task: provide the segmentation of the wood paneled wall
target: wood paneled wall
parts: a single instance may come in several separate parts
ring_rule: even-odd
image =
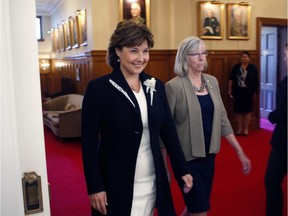
[[[108,73],[112,70],[106,63],[106,51],[92,51],[90,52],[86,52],[85,55],[78,56],[62,59],[51,59],[52,64],[51,69],[49,74],[42,75],[41,80],[42,90],[45,89],[50,93],[59,92],[61,89],[61,82],[60,84],[61,77],[70,77],[76,82],[76,92],[80,94],[84,94],[87,85],[89,81]],[[232,110],[232,100],[227,96],[228,84],[228,79],[233,65],[239,62],[241,51],[216,51],[210,50],[207,58],[208,60],[208,68],[206,72],[214,76],[218,79],[220,87],[222,98],[228,114],[228,116],[234,129],[236,129],[235,124],[236,122],[234,114]],[[176,54],[176,50],[150,50],[150,60],[145,70],[149,74],[162,80],[164,83],[174,77],[174,63]],[[259,115],[259,94],[255,102],[255,103],[251,121],[251,129],[258,129],[260,116]],[[259,69],[259,54],[255,51],[250,51],[252,61]],[[43,85],[48,85],[44,89]],[[77,81],[77,72],[79,78]]]

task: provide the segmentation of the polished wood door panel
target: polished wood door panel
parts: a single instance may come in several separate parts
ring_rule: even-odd
[[[147,73],[163,81],[163,82],[167,82],[169,79],[169,72],[171,69],[171,67],[169,67],[169,60],[166,59],[168,58],[162,58],[158,57],[156,58],[150,59],[149,63],[146,68],[145,71]]]
[[[165,83],[174,77],[175,77],[174,70],[174,65],[176,53],[176,50],[168,51],[158,51],[160,50],[154,51],[150,51],[150,59],[145,71],[146,72],[152,76],[154,76],[159,79],[163,81]]]
[[[225,58],[221,57],[213,57],[213,56],[209,59],[208,66],[208,73],[216,77],[219,83],[221,93],[227,92],[227,84],[228,80],[227,75],[227,70],[225,62]]]

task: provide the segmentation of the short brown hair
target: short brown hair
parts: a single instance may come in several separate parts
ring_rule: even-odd
[[[146,25],[144,24],[136,24],[135,22],[128,20],[129,21],[124,20],[120,22],[119,22],[110,39],[110,42],[108,47],[107,56],[107,63],[110,67],[114,68],[115,67],[117,63],[118,57],[116,53],[116,48],[122,50],[123,47],[131,47],[135,46],[140,45],[147,39],[148,47],[151,48],[154,46],[154,42],[153,35]]]
[[[251,56],[249,52],[250,51],[244,51],[241,53],[241,57],[243,55],[247,55],[250,59],[251,57]]]

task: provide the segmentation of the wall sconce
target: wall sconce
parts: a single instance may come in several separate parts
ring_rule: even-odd
[[[77,68],[75,69],[76,81],[80,81],[80,68]]]
[[[49,60],[46,60],[42,59],[40,65],[40,72],[43,73],[49,73],[50,71],[50,64]]]
[[[46,63],[42,63],[41,66],[43,70],[49,69],[50,65],[51,64],[44,62]]]
[[[65,64],[63,63],[65,62],[57,62],[56,61],[55,66],[58,72],[62,72],[63,69]]]

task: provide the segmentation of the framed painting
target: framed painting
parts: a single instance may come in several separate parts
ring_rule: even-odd
[[[119,8],[120,20],[131,20],[136,22],[137,23],[142,23],[147,25],[147,27],[150,27],[150,0],[133,0],[135,1],[127,0],[119,0]]]
[[[84,10],[80,10],[77,14],[79,25],[80,45],[81,46],[86,46],[87,44],[87,18],[86,9],[82,9]]]
[[[60,51],[65,51],[66,46],[65,41],[65,34],[63,25],[62,24],[58,26],[59,37]]]
[[[227,32],[227,38],[230,39],[243,40],[247,40],[250,38],[251,14],[251,7],[250,5],[232,4],[227,4]]]
[[[71,48],[72,49],[74,45],[74,21],[72,16],[71,16],[69,17],[67,22],[69,23],[68,27],[69,27],[70,36],[71,46],[70,44]]]
[[[60,51],[60,43],[59,36],[59,32],[58,28],[54,28],[53,31],[53,40],[55,51],[58,52]]]
[[[69,20],[65,20],[67,21],[63,22],[63,28],[65,35],[66,46],[66,50],[68,50],[72,48],[71,32],[70,29],[71,31],[70,25],[69,27],[70,23]]]
[[[71,25],[73,41],[72,46],[74,48],[78,48],[80,47],[79,34],[79,27],[78,16],[76,15],[72,17],[71,18],[71,23],[70,23]]]
[[[223,35],[224,33],[223,29],[224,25],[224,4],[220,3],[214,3],[210,1],[206,1],[208,2],[199,2],[198,9],[198,14],[199,20],[198,25],[199,37],[202,39],[223,39]]]
[[[52,51],[55,52],[56,50],[55,36],[55,32],[53,28],[49,31],[50,33],[50,37],[52,45]]]

